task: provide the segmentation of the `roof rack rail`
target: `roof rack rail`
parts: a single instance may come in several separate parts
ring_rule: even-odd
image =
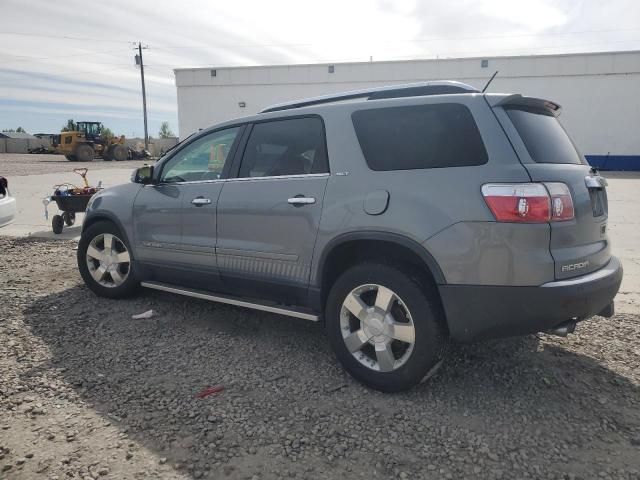
[[[434,95],[469,93],[478,93],[480,91],[469,85],[455,81],[431,81],[371,88],[321,96],[274,105],[263,110],[259,113],[265,113],[285,110],[341,101],[366,98],[367,100],[371,100]]]

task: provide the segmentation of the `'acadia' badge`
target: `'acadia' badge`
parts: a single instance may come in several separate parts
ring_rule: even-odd
[[[561,271],[564,272],[572,271],[585,268],[589,266],[589,261],[585,261],[579,263],[571,264],[562,266]]]

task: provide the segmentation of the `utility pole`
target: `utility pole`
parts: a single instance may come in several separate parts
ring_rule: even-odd
[[[142,47],[141,41],[137,43],[138,55],[136,55],[136,62],[140,67],[141,76],[142,92],[143,105],[144,125],[144,136],[145,150],[148,150],[148,135],[147,118],[146,95],[145,83],[144,74],[144,66],[143,62],[142,49],[147,47]]]

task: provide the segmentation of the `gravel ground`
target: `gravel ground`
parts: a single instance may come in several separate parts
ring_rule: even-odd
[[[620,314],[611,319],[596,318],[580,325],[576,334],[564,339],[544,335],[452,347],[446,362],[434,378],[408,393],[392,395],[371,391],[350,379],[339,367],[318,324],[148,291],[131,300],[115,301],[94,297],[81,283],[75,267],[74,243],[0,238],[0,293],[0,477],[9,479],[126,478],[338,479],[351,478],[441,478],[640,479],[640,315]],[[211,385],[224,385],[224,391],[199,399],[196,393]],[[152,319],[132,320],[130,316],[152,308],[156,312]]]
[[[152,163],[154,160],[129,160],[120,162],[112,161],[108,162],[101,159],[96,159],[92,162],[69,162],[63,155],[35,154],[0,154],[0,175],[5,176],[20,176],[53,173],[66,173],[75,168],[82,168],[86,167],[92,170],[107,169],[128,168],[133,169],[147,163]]]

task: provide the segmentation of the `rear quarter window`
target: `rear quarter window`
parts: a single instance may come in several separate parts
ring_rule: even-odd
[[[532,160],[538,163],[579,164],[584,163],[574,144],[556,117],[549,111],[542,109],[520,108],[507,108],[506,112],[521,138]]]
[[[369,168],[378,171],[422,169],[484,165],[488,160],[487,153],[473,116],[466,106],[453,103],[381,108],[356,111],[351,115],[358,140]]]

